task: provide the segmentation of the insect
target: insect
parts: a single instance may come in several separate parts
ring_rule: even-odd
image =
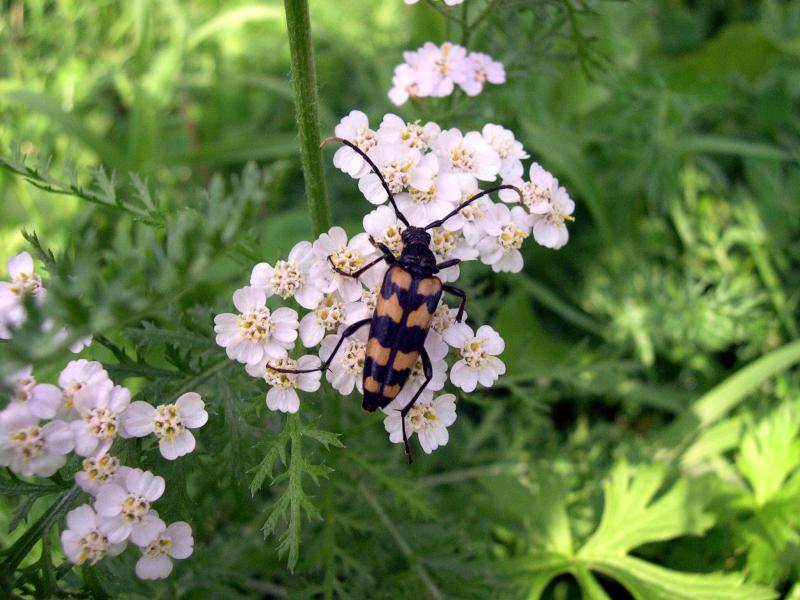
[[[353,323],[344,329],[331,354],[319,368],[301,370],[271,367],[275,372],[300,373],[328,369],[344,341],[365,326],[370,324],[363,374],[363,408],[370,412],[384,408],[394,400],[407,381],[417,360],[421,358],[424,380],[409,401],[400,409],[404,447],[409,463],[413,461],[405,425],[405,418],[433,377],[432,362],[423,346],[435,311],[444,291],[460,299],[456,320],[461,323],[466,302],[466,294],[462,289],[444,283],[435,275],[440,271],[459,263],[460,259],[449,259],[437,264],[435,256],[429,246],[431,239],[428,230],[438,227],[473,202],[486,195],[504,189],[513,189],[522,197],[521,191],[515,186],[504,184],[480,192],[462,203],[445,216],[422,227],[412,226],[396,205],[392,191],[378,168],[367,154],[348,140],[332,136],[323,141],[321,148],[335,141],[350,147],[363,158],[380,180],[397,217],[405,227],[402,233],[403,249],[399,258],[384,244],[371,240],[382,255],[352,273],[337,268],[329,255],[332,269],[341,275],[357,279],[365,272],[381,262],[386,262],[389,266],[379,290],[373,316]]]

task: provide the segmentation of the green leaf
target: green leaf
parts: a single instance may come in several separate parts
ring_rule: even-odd
[[[646,543],[665,540],[687,534],[700,535],[713,524],[713,518],[702,510],[705,504],[702,496],[692,490],[688,480],[682,478],[667,492],[657,499],[653,500],[664,481],[665,468],[663,464],[655,464],[633,469],[624,461],[617,464],[604,484],[604,510],[599,526],[580,551],[579,556],[600,556],[611,553],[624,553]]]
[[[714,519],[704,508],[708,501],[708,495],[700,482],[680,479],[659,495],[665,484],[667,466],[662,463],[633,467],[623,460],[614,466],[603,484],[604,500],[602,517],[594,532],[580,549],[573,554],[569,537],[570,526],[557,480],[542,480],[539,487],[531,486],[533,502],[528,521],[533,544],[525,570],[531,573],[528,600],[538,599],[550,581],[561,573],[570,573],[575,577],[586,600],[607,600],[609,596],[595,577],[598,572],[618,582],[637,600],[719,600],[739,598],[769,599],[777,595],[766,587],[744,584],[740,574],[727,575],[686,573],[669,569],[629,555],[630,551],[643,545],[689,535],[701,535],[714,524]],[[531,481],[539,481],[539,477],[531,477]]]
[[[0,575],[10,576],[38,542],[59,519],[63,517],[70,508],[74,500],[82,492],[77,485],[65,492],[44,512],[40,518],[29,527],[11,547],[4,551],[6,558],[0,565]]]
[[[745,399],[752,392],[765,381],[800,361],[800,341],[794,341],[760,358],[729,377],[698,399],[689,411],[660,435],[657,442],[662,448],[662,458],[671,458],[682,451],[686,444],[690,443],[698,431],[710,426]]]
[[[787,478],[800,465],[800,440],[797,436],[799,423],[796,407],[787,404],[780,407],[744,436],[736,462],[737,466],[750,484],[757,504],[762,507],[782,489]]]
[[[745,598],[749,600],[770,600],[778,595],[767,588],[742,583],[742,576],[738,574],[693,574],[679,572],[655,565],[641,559],[629,556],[608,556],[597,558],[589,562],[590,568],[620,582],[637,600],[739,600]]]

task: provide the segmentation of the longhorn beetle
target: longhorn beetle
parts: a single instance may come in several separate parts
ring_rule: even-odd
[[[331,137],[322,142],[320,149],[335,141],[350,147],[364,159],[379,178],[398,219],[406,226],[402,233],[403,249],[399,260],[385,244],[370,240],[383,255],[352,273],[339,270],[328,256],[332,269],[343,276],[356,278],[380,262],[385,261],[389,266],[379,291],[373,316],[353,323],[344,329],[330,356],[320,367],[309,369],[270,368],[278,372],[301,373],[327,369],[345,340],[366,325],[370,324],[363,375],[363,408],[370,412],[384,408],[396,397],[408,379],[417,360],[421,356],[425,380],[408,403],[400,410],[404,445],[409,464],[412,460],[405,424],[405,418],[433,377],[431,360],[423,346],[435,311],[444,291],[461,299],[455,320],[462,321],[467,294],[459,288],[444,283],[435,275],[441,270],[460,263],[460,259],[449,259],[437,264],[436,259],[429,246],[431,239],[428,230],[438,227],[473,202],[486,195],[505,189],[515,190],[522,199],[522,192],[514,186],[504,184],[480,192],[462,203],[442,218],[434,221],[423,227],[412,226],[398,208],[391,190],[378,168],[366,153],[346,139]]]

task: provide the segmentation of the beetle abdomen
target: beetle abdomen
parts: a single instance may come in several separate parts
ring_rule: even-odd
[[[364,394],[363,408],[370,411],[385,407],[396,397],[409,377],[423,346],[434,313],[438,305],[442,292],[442,282],[436,277],[417,278],[400,266],[395,265],[388,270],[383,281],[370,328],[363,374]]]

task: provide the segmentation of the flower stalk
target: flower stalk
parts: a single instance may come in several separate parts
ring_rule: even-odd
[[[309,214],[315,237],[326,231],[330,228],[330,214],[324,176],[321,152],[319,148],[320,138],[316,76],[311,34],[308,4],[307,0],[284,0],[290,51],[291,73],[295,104],[295,112],[300,142],[301,161],[307,193]]]

